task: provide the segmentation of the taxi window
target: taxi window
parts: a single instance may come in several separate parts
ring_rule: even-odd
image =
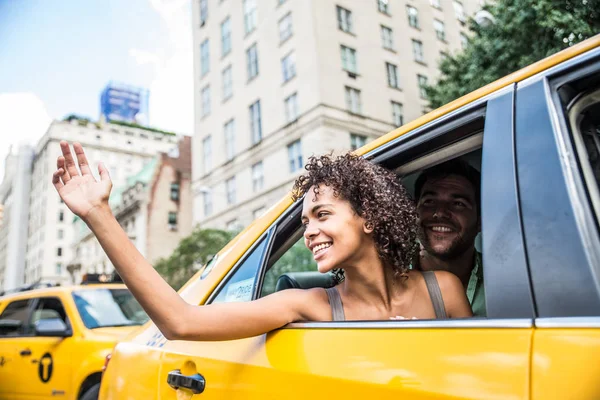
[[[262,263],[267,243],[267,239],[262,239],[262,241],[255,247],[231,276],[225,285],[219,289],[217,296],[213,299],[211,303],[220,303],[250,301],[252,299],[256,282],[257,273]]]
[[[32,312],[29,320],[28,329],[34,330],[35,323],[40,320],[57,318],[60,319],[68,326],[70,325],[63,304],[58,298],[50,297],[39,299],[35,308]]]
[[[141,325],[147,321],[148,317],[130,291],[126,289],[95,289],[91,290],[81,290],[73,292],[73,298],[78,311],[85,326],[89,329],[108,327],[130,326]]]
[[[19,300],[9,303],[0,316],[0,336],[10,336],[23,335],[27,334],[26,323],[28,315],[30,300]]]

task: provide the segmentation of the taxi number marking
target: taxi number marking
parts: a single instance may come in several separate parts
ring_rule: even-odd
[[[53,360],[51,354],[47,352],[41,358],[38,365],[38,375],[40,379],[43,383],[47,383],[51,378],[53,370]]]

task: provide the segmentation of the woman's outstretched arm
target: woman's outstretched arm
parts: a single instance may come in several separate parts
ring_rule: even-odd
[[[255,336],[281,327],[290,322],[310,318],[303,310],[307,309],[306,304],[314,303],[314,296],[320,295],[314,291],[288,290],[251,302],[222,304],[203,306],[191,305],[183,300],[163,279],[134,246],[113,215],[108,204],[108,200],[112,183],[104,165],[99,165],[100,180],[96,181],[92,174],[81,145],[76,142],[73,146],[78,163],[73,159],[68,143],[64,141],[60,143],[63,156],[59,157],[52,181],[60,196],[72,212],[82,218],[90,228],[128,288],[163,334],[169,339],[202,340],[227,340]]]

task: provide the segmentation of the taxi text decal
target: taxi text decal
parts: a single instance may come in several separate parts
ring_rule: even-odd
[[[38,374],[41,381],[45,383],[49,381],[51,378],[53,370],[53,362],[51,354],[47,352],[41,358],[38,365]]]

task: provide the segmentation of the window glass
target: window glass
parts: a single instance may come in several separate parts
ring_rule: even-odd
[[[235,121],[232,119],[225,123],[224,128],[225,143],[226,151],[226,159],[231,160],[235,155]]]
[[[279,32],[280,42],[282,42],[286,40],[292,36],[293,30],[292,22],[292,18],[291,14],[287,14],[286,16],[282,18],[279,22]]]
[[[248,80],[250,80],[257,76],[259,72],[257,46],[256,44],[255,44],[248,48],[246,52],[247,60],[247,68]]]
[[[50,319],[61,319],[68,327],[70,324],[67,317],[66,312],[62,303],[58,298],[53,298],[50,297],[46,298],[40,298],[35,308],[32,312],[30,318],[29,325],[33,333],[35,327],[35,323],[41,320]]]
[[[594,92],[581,97],[571,108],[569,118],[580,163],[581,169],[592,204],[597,216],[600,220],[600,89]]]
[[[415,61],[420,62],[424,62],[423,45],[421,41],[417,40],[412,40],[413,49],[413,53]]]
[[[261,161],[257,163],[255,163],[252,167],[252,182],[253,192],[256,192],[262,190],[264,186],[264,175],[263,162]]]
[[[245,33],[247,34],[251,32],[256,28],[257,24],[257,17],[256,0],[243,0],[244,21]]]
[[[204,216],[206,217],[211,215],[212,213],[212,197],[210,192],[203,192],[203,200]]]
[[[284,253],[266,273],[264,278],[261,296],[262,297],[275,292],[277,281],[281,275],[291,272],[300,272],[317,271],[317,265],[311,251],[304,245],[304,238],[300,238],[293,246]]]
[[[206,39],[201,43],[200,53],[201,63],[201,76],[202,76],[206,75],[209,71],[210,62],[209,55],[209,41],[210,40]],[[140,137],[142,136],[141,134]]]
[[[351,146],[351,150],[355,150],[359,148],[360,148],[366,144],[367,138],[366,136],[357,134],[350,134]]]
[[[295,121],[298,117],[298,107],[297,96],[296,92],[285,99],[285,109],[286,121],[289,122]]]
[[[261,109],[260,100],[258,100],[249,107],[250,121],[251,132],[252,144],[258,144],[262,139],[262,130],[261,113]]]
[[[148,316],[128,289],[95,289],[93,290],[86,290],[74,291],[72,295],[77,309],[85,326],[89,329],[105,327],[114,327],[123,326],[140,325],[148,321]]]
[[[283,79],[284,83],[285,82],[296,76],[295,53],[292,52],[286,56],[281,60]]]
[[[347,110],[353,113],[357,114],[361,114],[362,110],[362,107],[360,95],[360,90],[347,86],[345,88],[346,98],[346,102]]]
[[[392,101],[391,103],[392,107],[392,115],[395,126],[401,126],[404,124],[403,105],[400,103]]]
[[[352,12],[337,5],[336,10],[337,11],[338,27],[339,29],[345,32],[352,33],[353,31],[352,16]]]
[[[262,239],[255,249],[251,252],[228,280],[226,284],[221,288],[216,296],[211,303],[220,303],[248,301],[252,300],[257,274],[263,260],[267,239]]]
[[[204,173],[208,173],[210,171],[212,164],[212,138],[210,135],[202,139],[203,147],[203,161]]]
[[[221,23],[221,38],[222,56],[227,55],[231,50],[231,26],[230,17],[228,17]]]
[[[389,0],[377,0],[377,2],[378,10],[383,13],[388,14],[389,14]]]
[[[229,66],[222,71],[222,82],[223,100],[225,100],[231,97],[233,93],[232,76],[232,68],[233,67]]]
[[[393,50],[394,47],[393,42],[393,32],[391,28],[382,25],[381,28],[381,35],[383,48],[390,50]]]
[[[398,75],[397,66],[390,63],[386,63],[387,76],[388,80],[388,85],[393,88],[399,88],[399,80]]]
[[[210,90],[210,86],[207,85],[207,86],[202,89],[201,94],[202,105],[201,116],[204,117],[209,115],[211,111]]]
[[[30,300],[18,300],[10,303],[2,313],[0,316],[0,336],[8,336],[21,335],[29,333],[27,327],[27,320]]]
[[[355,49],[350,48],[346,46],[342,45],[341,48],[341,53],[342,65],[343,69],[349,72],[353,73],[357,73],[357,62],[356,53]]]
[[[419,28],[418,11],[415,7],[409,6],[407,6],[407,13],[408,17],[409,25],[414,28]]]
[[[301,141],[297,140],[292,143],[288,145],[288,156],[290,168],[290,172],[295,172],[299,170],[303,167],[303,158],[302,156]]]
[[[237,202],[236,201],[236,187],[235,176],[232,177],[226,180],[226,192],[227,204],[232,205]]]
[[[446,36],[444,23],[441,21],[436,19],[435,21],[434,19],[434,28],[436,32],[436,35],[439,40],[444,41],[446,40]]]
[[[428,78],[425,76],[421,75],[417,75],[419,90],[421,98],[425,99],[427,98],[426,87],[428,82]]]

